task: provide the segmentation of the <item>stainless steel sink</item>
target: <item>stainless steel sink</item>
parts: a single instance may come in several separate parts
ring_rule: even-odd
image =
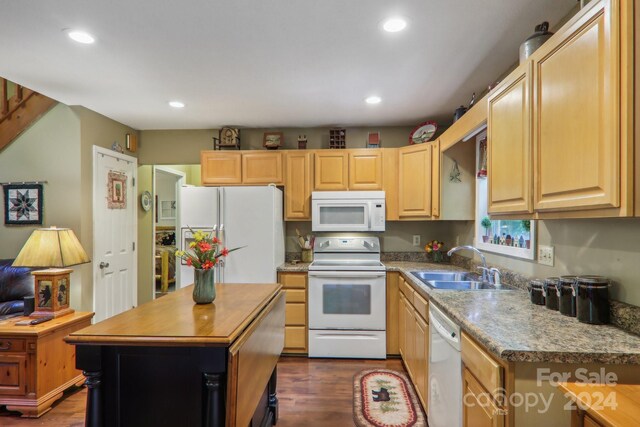
[[[415,271],[410,273],[426,285],[433,289],[444,290],[488,290],[503,289],[507,290],[510,288],[500,287],[498,288],[490,283],[479,281],[477,280],[478,276],[472,273],[457,271]]]
[[[410,273],[420,280],[425,283],[429,281],[458,281],[469,280],[476,277],[471,273],[460,271],[415,271]]]
[[[458,281],[452,280],[431,280],[433,281],[428,281],[427,285],[434,289],[459,290],[490,290],[497,288],[492,284],[479,281],[474,281],[462,280]]]

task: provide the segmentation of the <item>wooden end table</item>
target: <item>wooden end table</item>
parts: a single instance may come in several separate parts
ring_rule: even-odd
[[[90,325],[94,313],[86,312],[76,312],[36,325],[16,326],[15,323],[29,318],[20,316],[0,321],[0,405],[6,405],[8,410],[21,412],[23,417],[39,417],[50,410],[52,404],[61,397],[66,389],[74,385],[80,385],[85,381],[82,372],[76,369],[75,360],[76,351],[75,346],[67,344],[63,340],[67,335]]]

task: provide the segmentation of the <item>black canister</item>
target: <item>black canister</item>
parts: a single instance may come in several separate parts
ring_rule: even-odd
[[[532,303],[538,305],[545,305],[544,286],[544,282],[538,279],[534,279],[529,282],[528,287],[530,298]]]
[[[545,279],[544,284],[545,304],[547,309],[555,310],[559,309],[558,297],[557,290],[559,286],[559,277],[552,277]]]
[[[559,308],[560,313],[567,316],[576,317],[576,301],[574,284],[576,280],[576,276],[561,276],[559,282],[557,296],[558,296]]]
[[[576,307],[577,317],[580,322],[592,324],[608,324],[610,319],[609,292],[610,282],[607,278],[599,276],[581,276],[576,279],[575,285],[576,289]]]

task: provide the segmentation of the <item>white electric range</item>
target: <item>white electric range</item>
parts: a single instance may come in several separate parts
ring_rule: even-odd
[[[315,240],[314,251],[314,260],[309,267],[309,357],[365,358],[386,359],[386,268],[380,261],[380,243],[378,237],[320,237]]]

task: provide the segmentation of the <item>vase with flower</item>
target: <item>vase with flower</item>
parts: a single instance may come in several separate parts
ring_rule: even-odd
[[[216,296],[215,289],[215,267],[220,263],[220,257],[225,257],[230,253],[241,248],[228,249],[222,245],[221,240],[209,233],[199,231],[195,232],[190,229],[194,240],[189,245],[189,250],[176,250],[175,256],[185,261],[187,265],[194,268],[194,280],[193,299],[196,304],[205,304],[213,302]]]
[[[427,253],[431,254],[433,262],[443,262],[443,255],[442,250],[444,246],[444,242],[441,242],[437,240],[434,240],[427,243],[424,248]]]

